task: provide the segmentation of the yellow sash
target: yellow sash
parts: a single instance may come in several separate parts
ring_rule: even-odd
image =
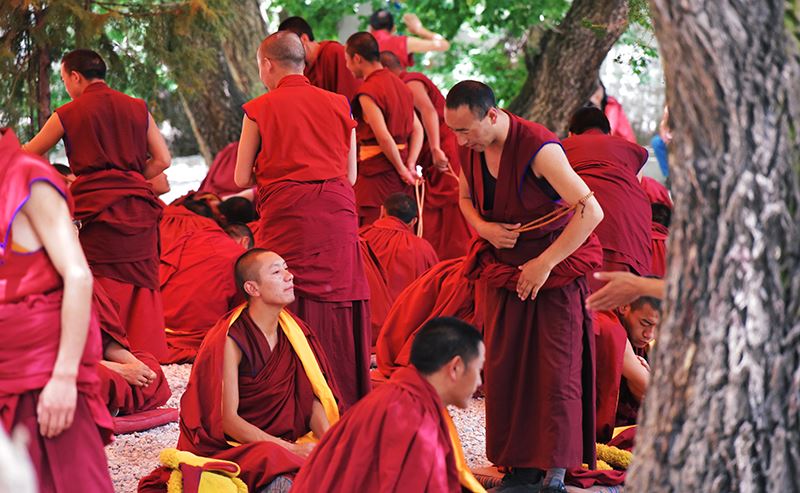
[[[460,484],[473,493],[486,493],[486,491],[474,476],[468,467],[464,455],[462,445],[453,421],[446,408],[442,408],[442,413],[446,421],[455,457],[456,466],[458,473]]]
[[[340,418],[337,404],[330,388],[327,383],[316,358],[302,330],[295,320],[286,310],[282,310],[279,315],[279,325],[298,357],[311,384],[313,392],[322,405],[330,425],[333,426]],[[228,322],[229,329],[248,305],[243,304],[235,309]],[[318,441],[320,437],[316,437],[312,431],[297,440],[298,443]],[[235,446],[239,443],[228,442]]]
[[[359,146],[358,153],[358,161],[364,161],[371,158],[376,156],[382,153],[381,147],[378,145],[363,145]],[[403,150],[408,146],[405,144],[397,144],[398,150]]]

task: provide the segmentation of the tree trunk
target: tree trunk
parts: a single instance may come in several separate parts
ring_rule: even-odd
[[[31,57],[31,64],[35,66],[36,107],[38,130],[42,128],[51,115],[51,92],[50,88],[51,58],[50,49],[45,40],[37,40],[34,49],[34,56]],[[45,9],[35,11],[34,16],[35,25],[33,31],[45,29],[44,28],[48,11],[46,7]],[[32,40],[37,38],[31,36]]]
[[[230,34],[222,38],[222,49],[234,83],[238,86],[239,90],[249,98],[256,97],[264,92],[264,87],[260,79],[256,59],[256,52],[257,48],[267,34],[265,25],[260,15],[259,4],[258,0],[243,0],[231,3],[230,12],[225,15],[230,22],[227,28]]]
[[[542,124],[559,134],[566,134],[569,118],[574,111],[586,102],[594,90],[600,66],[609,50],[627,27],[628,0],[574,0],[564,19],[557,28],[542,32],[537,28],[531,29],[525,48],[525,59],[528,75],[519,95],[509,105],[510,110],[524,117]]]
[[[800,166],[800,142],[797,129],[800,82],[795,36],[790,36],[783,23],[798,19],[795,11],[784,17],[784,2],[652,0],[652,14],[665,68],[671,119],[674,127],[672,172],[676,206],[672,217],[666,315],[654,356],[652,377],[641,415],[634,461],[625,489],[637,492],[787,492],[800,490],[800,299]]]

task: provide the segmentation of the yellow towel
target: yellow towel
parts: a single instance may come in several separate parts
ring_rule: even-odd
[[[462,486],[473,493],[486,493],[486,491],[473,475],[467,465],[460,440],[457,431],[450,415],[445,407],[442,412],[447,424],[448,430],[455,456],[456,467],[458,472],[459,481]]]
[[[163,449],[160,455],[160,462],[165,466],[172,469],[167,485],[167,493],[184,493],[184,481],[182,469],[186,470],[188,468],[199,470],[200,478],[199,485],[196,493],[247,493],[249,488],[237,477],[240,472],[239,466],[233,462],[201,457],[185,451],[180,451],[173,448]]]

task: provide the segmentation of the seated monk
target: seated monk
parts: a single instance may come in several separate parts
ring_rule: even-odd
[[[188,231],[178,238],[169,249],[163,250],[159,272],[161,292],[164,306],[167,346],[167,355],[160,361],[165,364],[188,363],[193,361],[206,334],[215,324],[219,318],[243,301],[232,276],[220,274],[230,272],[237,258],[253,246],[253,235],[245,224],[232,224],[223,229],[215,224],[198,231]]]
[[[413,199],[402,193],[396,193],[388,196],[381,207],[380,218],[372,224],[362,227],[359,232],[360,236],[365,239],[378,258],[387,275],[387,281],[392,298],[396,298],[404,289],[438,261],[436,252],[428,241],[415,235],[413,230],[418,218],[418,209]]]
[[[596,361],[597,367],[597,440],[604,443],[611,439],[611,435],[615,426],[624,426],[636,424],[637,413],[649,381],[650,369],[647,360],[647,354],[660,322],[660,300],[649,297],[641,297],[628,305],[624,305],[612,311],[595,312],[594,320],[597,357]]]
[[[485,351],[481,335],[473,326],[454,318],[438,318],[430,321],[417,334],[411,352],[411,366],[397,371],[390,380],[371,392],[348,411],[340,422],[332,427],[300,471],[294,483],[292,493],[319,492],[438,492],[485,491],[467,468],[460,442],[446,406],[466,408],[480,383]]]
[[[152,354],[142,351],[131,350],[124,328],[119,320],[118,311],[114,302],[99,283],[93,285],[93,303],[98,316],[102,339],[103,351],[103,358],[99,363],[97,368],[100,379],[101,395],[105,400],[112,415],[128,415],[157,408],[165,404],[171,396],[171,391],[158,361]]]
[[[163,215],[159,223],[160,247],[162,254],[171,248],[177,239],[187,231],[198,231],[211,229],[215,230],[220,229],[211,207],[206,201],[190,198],[179,198],[164,209]]]
[[[252,201],[240,196],[234,196],[226,199],[219,204],[219,210],[226,224],[240,223],[247,224],[257,219],[256,218],[255,207]]]
[[[294,301],[293,277],[283,259],[275,253],[260,249],[252,249],[239,257],[234,269],[237,286],[244,292],[248,302],[222,318],[208,334],[198,354],[185,392],[181,400],[180,433],[177,448],[202,456],[236,462],[241,468],[240,478],[247,484],[249,491],[258,492],[281,476],[291,476],[297,471],[313,448],[315,443],[340,416],[334,394],[326,379],[329,374],[327,361],[318,346],[316,338],[303,323],[284,309]],[[162,467],[140,481],[139,491],[164,491],[169,472]]]

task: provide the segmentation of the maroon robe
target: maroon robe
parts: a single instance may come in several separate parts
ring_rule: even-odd
[[[100,396],[96,365],[101,356],[100,338],[96,314],[92,313],[87,339],[77,374],[77,401],[72,425],[55,438],[45,439],[39,433],[37,406],[40,393],[51,377],[60,344],[63,287],[62,280],[43,248],[33,252],[20,253],[13,251],[12,223],[30,196],[32,185],[36,182],[48,183],[67,199],[63,178],[41,157],[22,151],[13,131],[0,129],[0,270],[0,344],[0,421],[8,433],[18,425],[26,429],[29,439],[27,446],[38,481],[39,492],[113,492],[103,445],[111,441],[111,418]]]
[[[651,268],[651,274],[658,277],[663,278],[666,273],[666,261],[667,257],[666,244],[669,233],[669,229],[661,224],[654,222],[651,225],[651,242],[653,254]]]
[[[564,150],[572,166],[593,192],[604,212],[604,218],[595,231],[604,249],[604,264],[602,269],[616,271],[621,270],[630,271],[640,275],[649,275],[652,261],[652,251],[650,239],[651,220],[652,220],[650,203],[639,182],[637,175],[647,160],[648,154],[645,148],[620,138],[607,135],[596,129],[590,129],[579,135],[573,135],[563,141]],[[593,289],[601,287],[603,283],[590,281]]]
[[[227,315],[209,332],[196,358],[186,390],[181,400],[180,433],[177,448],[205,457],[236,462],[241,468],[240,478],[246,483],[250,491],[258,491],[280,475],[293,475],[305,460],[277,444],[265,441],[232,446],[223,430],[222,413],[222,372],[225,344],[230,335],[242,352],[242,359],[239,368],[239,416],[268,434],[293,442],[310,431],[310,417],[314,396],[311,386],[300,361],[282,330],[278,328],[278,342],[271,351],[265,338],[245,309],[229,329]],[[163,491],[169,472],[163,466],[140,481],[139,492]],[[331,374],[317,340],[301,320],[296,319],[307,339],[326,378]]]
[[[389,290],[386,272],[382,266],[375,253],[362,237],[359,242],[362,257],[364,264],[365,274],[370,292],[370,311],[369,309],[371,331],[370,344],[372,353],[374,351],[378,335],[385,320],[392,306],[394,299]]]
[[[244,105],[245,113],[258,124],[262,143],[256,163],[256,178],[259,183],[257,201],[261,223],[255,237],[257,246],[272,250],[285,259],[294,277],[296,300],[289,308],[312,327],[330,357],[335,383],[341,391],[345,408],[369,392],[369,289],[358,244],[356,205],[353,188],[347,180],[347,159],[352,129],[355,125],[346,100],[342,96],[314,87],[302,75],[290,75],[281,80],[277,88]],[[304,145],[297,145],[297,139],[302,139]]]
[[[313,85],[331,92],[343,95],[350,101],[363,81],[355,77],[346,65],[345,50],[344,46],[335,41],[321,41],[319,46],[316,58],[311,64],[306,65],[304,73]]]
[[[396,35],[386,30],[373,30],[371,33],[378,43],[379,51],[390,51],[396,55],[404,69],[415,64],[414,55],[408,51],[407,44],[407,36],[401,35]]]
[[[162,212],[162,206],[143,175],[148,157],[147,136],[149,117],[145,102],[111,89],[101,80],[90,84],[79,97],[55,110],[64,129],[64,142],[71,169],[77,177],[70,190],[75,200],[75,217],[84,223],[80,233],[81,243],[93,273],[120,307],[120,315],[134,349],[148,351],[159,358],[166,350],[163,328],[163,316],[158,289],[158,260],[159,256],[158,225]]]
[[[301,469],[293,484],[292,492],[390,492],[399,491],[440,493],[445,492],[461,492],[453,447],[443,412],[444,406],[436,391],[414,367],[397,370],[390,380],[376,389],[345,414],[343,418],[327,432]]]
[[[484,368],[486,387],[487,458],[497,465],[545,469],[578,466],[583,462],[594,465],[595,406],[594,393],[594,338],[590,316],[584,308],[588,289],[584,275],[578,275],[556,287],[540,290],[535,300],[521,301],[513,288],[488,288],[485,321],[486,363]],[[485,204],[486,186],[483,177],[481,154],[466,148],[462,150],[462,165],[477,210],[487,221],[509,223],[526,223],[556,210],[560,205],[557,195],[546,181],[535,177],[530,167],[539,150],[546,144],[559,144],[556,136],[542,126],[508,113],[510,124],[500,163],[493,204]],[[561,233],[569,220],[569,215],[540,229],[521,234],[513,249],[489,249],[498,262],[514,268],[542,253]]]
[[[615,427],[628,426],[637,424],[638,412],[641,405],[640,401],[633,393],[630,389],[625,378],[623,377],[620,384],[616,418],[615,423]],[[633,348],[635,354],[638,356],[648,360],[648,354],[649,346],[642,348]]]
[[[207,192],[215,194],[220,196],[233,195],[248,189],[249,187],[240,187],[235,184],[234,179],[234,173],[238,151],[238,140],[227,145],[217,153],[205,177],[198,188],[199,193]]]
[[[159,224],[160,239],[162,252],[170,251],[179,238],[187,232],[206,231],[216,231],[221,229],[215,220],[198,214],[178,204],[172,203],[165,208],[163,216]]]
[[[438,115],[440,140],[440,146],[448,158],[454,174],[440,171],[434,167],[427,136],[423,143],[418,163],[422,167],[426,185],[425,198],[423,209],[423,237],[431,243],[441,260],[459,257],[465,255],[473,233],[459,207],[459,182],[457,176],[460,172],[459,152],[456,136],[446,124],[444,118],[445,98],[433,82],[423,74],[415,72],[403,72],[400,77],[405,83],[418,82],[422,84]]]
[[[673,205],[669,192],[664,186],[656,180],[646,176],[642,176],[640,183],[642,188],[645,192],[649,199],[651,204],[662,204],[672,209]]]
[[[597,442],[606,443],[611,439],[615,425],[620,386],[622,375],[626,344],[628,340],[627,333],[616,314],[605,312],[594,312],[594,325],[596,344],[597,390],[597,409],[596,418]]]
[[[358,119],[357,138],[361,153],[364,147],[376,148],[378,144],[372,129],[363,118],[359,96],[368,96],[381,110],[388,130],[397,144],[403,148],[398,150],[404,163],[409,151],[408,147],[413,128],[414,109],[412,93],[399,78],[387,69],[380,69],[368,75],[352,100],[353,115]],[[365,159],[358,158],[358,178],[354,187],[358,206],[359,222],[361,226],[371,223],[378,219],[380,207],[389,195],[399,192],[411,194],[411,188],[403,182],[393,165],[385,155],[380,152],[373,156]]]
[[[162,253],[160,270],[161,292],[164,304],[167,346],[167,355],[160,361],[165,364],[192,362],[206,334],[221,316],[244,301],[236,285],[233,273],[235,261],[246,250],[215,224],[207,229],[186,232]]]
[[[418,237],[412,232],[410,227],[401,220],[392,216],[386,216],[361,229],[359,233],[367,242],[376,255],[385,272],[390,293],[394,300],[404,289],[432,266],[439,262],[436,253],[428,241]]]

